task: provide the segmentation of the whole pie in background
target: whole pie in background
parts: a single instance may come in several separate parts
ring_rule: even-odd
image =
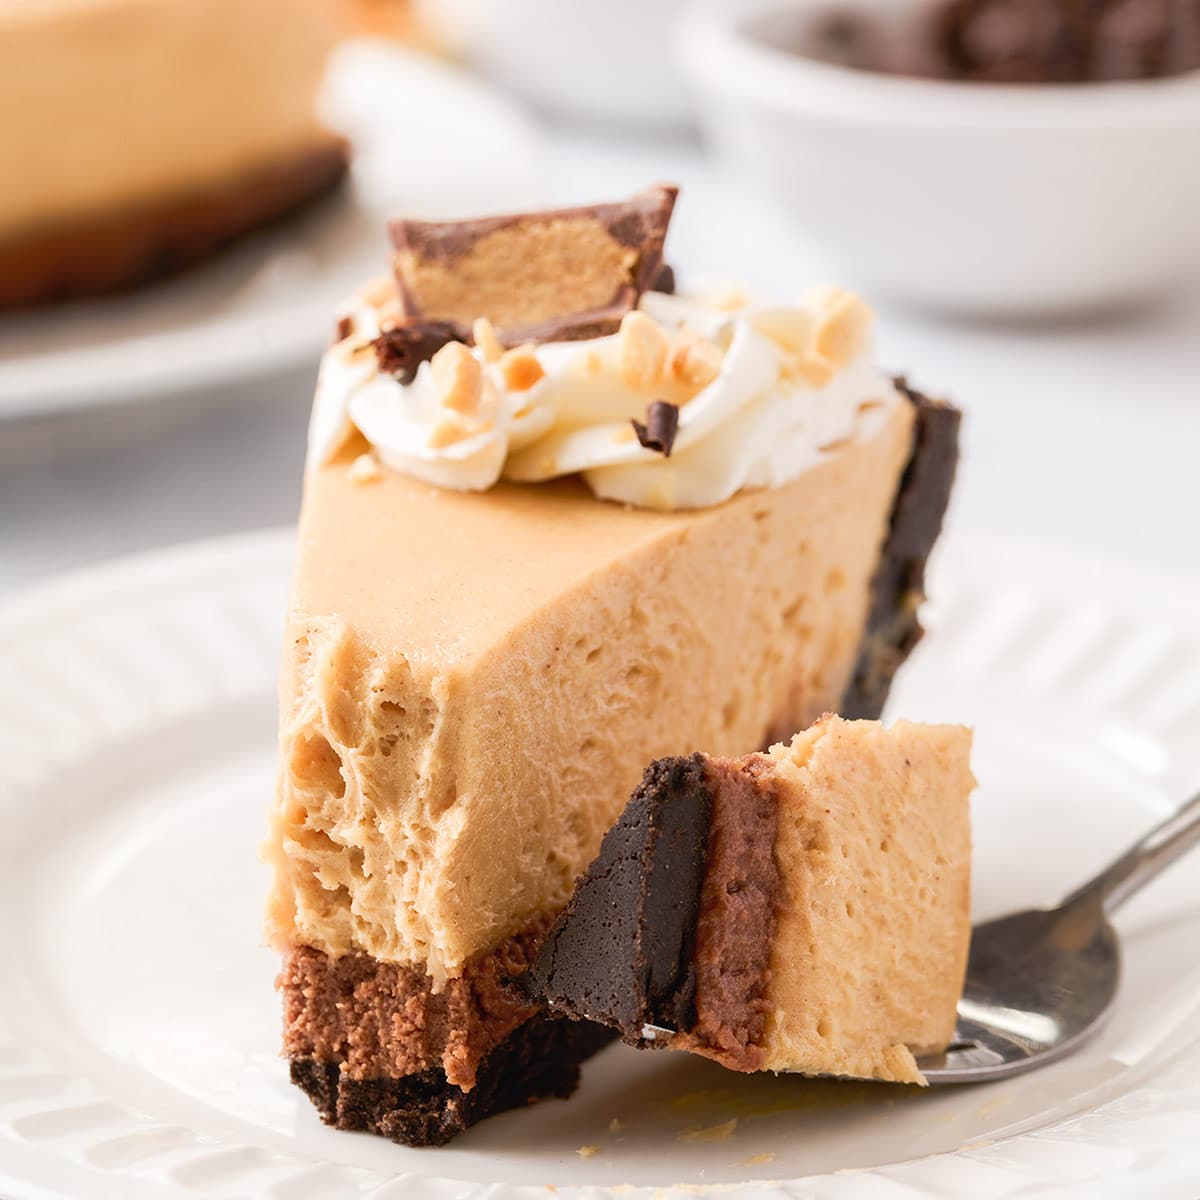
[[[207,257],[226,243],[298,210],[335,188],[347,170],[347,147],[316,116],[315,103],[325,64],[341,28],[335,0],[14,0],[0,8],[0,73],[8,100],[0,114],[0,152],[11,169],[0,192],[0,308],[22,307],[118,290],[178,271]]]

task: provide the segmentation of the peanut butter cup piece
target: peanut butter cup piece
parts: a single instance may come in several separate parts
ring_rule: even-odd
[[[397,220],[390,224],[401,309],[407,320],[448,321],[469,329],[475,318],[487,317],[507,345],[528,341],[575,340],[616,332],[623,315],[635,307],[641,294],[655,284],[663,270],[663,247],[678,188],[657,184],[622,202],[453,222]]]

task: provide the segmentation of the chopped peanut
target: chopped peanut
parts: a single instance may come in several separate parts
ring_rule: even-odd
[[[659,324],[645,314],[635,310],[625,314],[620,329],[620,375],[626,385],[635,390],[644,390],[654,387],[661,378],[666,364],[669,348],[667,336]]]
[[[443,346],[429,361],[439,404],[457,413],[470,414],[478,411],[482,393],[482,369],[478,361],[463,343],[452,341]]]
[[[819,388],[826,386],[832,379],[836,371],[835,365],[829,360],[813,354],[811,352],[803,355],[787,356],[782,371],[784,379],[798,380],[810,387]]]
[[[856,295],[844,289],[830,288],[817,291],[814,296],[819,314],[817,324],[813,332],[812,351],[838,368],[846,366],[864,350],[868,341],[873,320],[872,310]]]
[[[362,485],[376,482],[383,478],[383,472],[379,463],[373,454],[365,453],[358,456],[351,464],[348,470],[348,478],[355,484]]]
[[[705,339],[690,337],[681,339],[672,352],[669,365],[670,374],[681,384],[698,389],[705,387],[719,375],[724,356],[723,351],[714,343]]]
[[[427,444],[432,449],[440,449],[463,440],[477,431],[469,427],[458,418],[451,416],[443,419],[436,424],[431,432]]]
[[[749,319],[752,326],[760,333],[774,341],[780,348],[794,355],[803,356],[808,350],[815,322],[811,313],[802,307],[768,309],[752,314]]]
[[[402,321],[403,315],[398,298],[394,294],[377,307],[377,318],[381,327]]]
[[[489,363],[497,362],[505,352],[504,347],[497,337],[494,327],[488,317],[478,317],[473,324],[473,339],[476,346],[481,352],[485,361]]]
[[[498,366],[506,387],[512,391],[523,391],[530,388],[544,377],[545,373],[531,345],[524,345],[504,353],[499,360]]]

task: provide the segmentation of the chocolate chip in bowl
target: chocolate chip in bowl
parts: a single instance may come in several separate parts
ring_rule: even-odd
[[[1200,204],[1200,4],[1195,0],[855,0],[711,0],[694,5],[681,25],[677,49],[698,97],[700,119],[711,144],[743,178],[782,208],[799,236],[797,248],[832,277],[847,278],[869,293],[942,314],[1030,320],[1159,301],[1200,274],[1200,230],[1192,215]]]
[[[924,0],[888,15],[846,3],[800,18],[781,44],[791,40],[797,53],[842,66],[888,74],[991,83],[1038,84],[1092,83],[1170,77],[1200,69],[1200,2],[1196,0]]]

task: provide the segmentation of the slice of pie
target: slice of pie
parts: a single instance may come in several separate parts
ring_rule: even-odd
[[[0,5],[0,71],[6,101],[0,109],[0,160],[10,165],[0,189],[0,310],[117,290],[171,273],[199,261],[227,242],[297,209],[333,189],[347,171],[347,146],[318,121],[314,106],[326,59],[337,37],[340,0],[20,0]]]
[[[275,872],[269,932],[284,956],[285,1049],[293,1075],[329,1122],[419,1144],[444,1141],[488,1113],[573,1088],[580,1063],[606,1036],[595,1026],[544,1018],[515,986],[649,761],[697,749],[742,756],[806,726],[828,709],[875,716],[895,670],[918,636],[924,561],[939,529],[956,462],[957,411],[896,384],[874,365],[867,307],[848,293],[825,289],[789,306],[763,306],[731,292],[672,295],[661,254],[675,189],[658,187],[620,204],[444,225],[396,224],[396,283],[369,287],[342,318],[318,380],[281,686],[281,771],[267,852]]]
[[[971,732],[963,727],[853,721],[828,716],[768,753],[727,760],[699,754],[660,760],[651,766],[545,942],[524,984],[554,1012],[609,1024],[631,1044],[690,1050],[738,1071],[785,1071],[923,1083],[915,1057],[944,1049],[953,1036],[969,941]]]

